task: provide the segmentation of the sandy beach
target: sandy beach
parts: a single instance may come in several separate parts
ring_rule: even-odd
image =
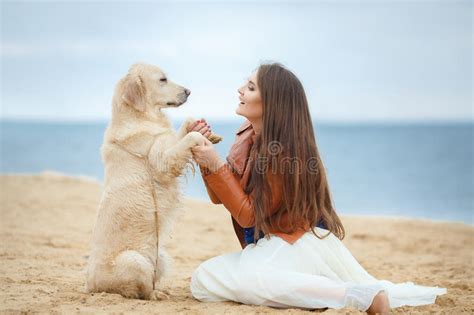
[[[53,173],[46,173],[38,175],[1,175],[1,251],[0,280],[1,286],[0,313],[44,313],[105,313],[216,314],[253,314],[272,313],[301,314],[310,312],[297,309],[282,310],[266,307],[249,306],[231,302],[217,303],[200,303],[190,295],[189,284],[191,273],[202,261],[220,254],[239,250],[238,242],[233,233],[230,216],[224,207],[199,200],[185,199],[185,211],[176,222],[172,238],[168,243],[169,253],[174,259],[173,270],[163,285],[172,293],[169,300],[159,302],[127,299],[115,294],[88,294],[84,292],[84,269],[89,251],[89,244],[102,185],[93,179],[69,177]],[[446,287],[449,293],[437,298],[436,304],[420,307],[404,307],[393,309],[393,313],[425,314],[429,313],[474,314],[474,228],[465,224],[394,218],[351,216],[341,216],[347,233],[343,242],[366,270],[377,278],[398,282],[410,281],[422,285]],[[363,314],[349,308],[340,310],[325,310],[323,314]]]

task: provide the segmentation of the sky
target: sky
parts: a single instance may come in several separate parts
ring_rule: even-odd
[[[192,93],[187,103],[179,108],[166,110],[172,119],[181,119],[188,116],[230,120],[238,118],[235,112],[238,103],[237,89],[262,62],[276,61],[282,63],[299,77],[307,93],[313,120],[330,121],[404,121],[473,120],[472,42],[473,38],[473,6],[471,1],[399,1],[225,1],[213,2],[185,1],[171,2],[99,1],[51,2],[1,1],[1,119],[75,120],[107,120],[110,116],[111,100],[115,84],[134,62],[144,62],[156,65],[163,69],[171,80],[190,89]]]

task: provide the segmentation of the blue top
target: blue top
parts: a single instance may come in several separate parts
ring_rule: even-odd
[[[255,228],[253,227],[249,227],[251,228],[244,228],[244,233],[245,241],[247,245],[249,244],[256,243],[254,236]],[[322,229],[327,229],[323,222],[321,222],[317,224],[317,227],[324,228]],[[262,233],[260,230],[259,239],[260,239],[264,237],[263,231]]]

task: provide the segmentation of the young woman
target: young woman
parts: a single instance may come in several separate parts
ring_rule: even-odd
[[[237,136],[226,161],[222,161],[210,142],[192,149],[195,161],[199,164],[209,195],[214,203],[222,203],[231,213],[236,233],[244,250],[215,257],[204,262],[194,271],[191,282],[191,292],[196,299],[207,302],[230,300],[247,304],[281,307],[296,307],[312,309],[353,307],[371,313],[388,313],[391,307],[406,305],[414,306],[434,303],[436,296],[447,292],[444,288],[419,286],[409,282],[398,284],[374,278],[361,266],[342,243],[346,231],[334,209],[325,171],[316,143],[308,105],[303,86],[295,75],[280,64],[262,64],[238,90],[240,102],[235,113],[248,119],[237,132]],[[203,121],[197,121],[191,130],[199,131],[207,137],[210,133],[210,127]],[[249,231],[253,232],[256,242],[249,236]]]

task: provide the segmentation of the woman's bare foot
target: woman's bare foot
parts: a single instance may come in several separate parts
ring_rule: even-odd
[[[390,309],[389,302],[388,298],[385,292],[380,292],[375,296],[371,305],[367,310],[368,315],[369,314],[380,314],[384,315],[390,313]]]

